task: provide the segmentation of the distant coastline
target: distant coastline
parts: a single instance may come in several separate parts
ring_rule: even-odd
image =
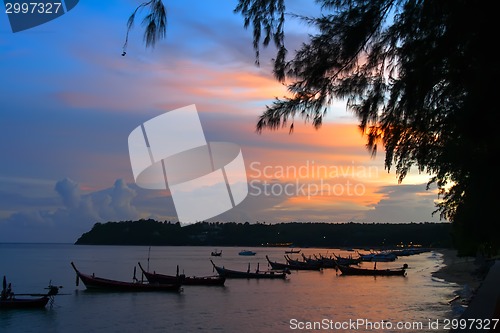
[[[143,245],[198,246],[283,246],[336,248],[353,247],[387,248],[401,246],[418,246],[434,248],[452,248],[451,227],[450,223],[379,223],[312,223],[294,222],[274,224],[256,223],[257,224],[228,222],[224,223],[214,222],[201,222],[184,226],[179,223],[161,222],[150,219],[146,220],[96,223],[91,230],[83,234],[74,244],[81,245]]]

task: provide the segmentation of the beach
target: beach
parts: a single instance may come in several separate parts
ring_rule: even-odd
[[[478,288],[485,277],[481,269],[481,264],[473,257],[457,257],[457,251],[452,249],[441,249],[436,252],[443,253],[443,266],[431,274],[435,277],[450,282],[456,283],[466,289],[470,289],[471,292]]]
[[[455,250],[449,249],[443,249],[438,251],[443,254],[443,266],[431,275],[434,277],[450,282],[456,283],[459,287],[456,297],[450,300],[450,305],[458,304],[465,305],[464,310],[460,317],[469,323],[481,320],[482,325],[486,321],[500,317],[500,299],[498,283],[500,279],[500,265],[499,261],[494,259],[487,261],[469,257],[457,257]],[[458,332],[465,331],[470,332],[481,331],[476,327],[465,327],[467,328],[456,327],[449,332]],[[496,327],[495,333],[500,329],[500,327]]]

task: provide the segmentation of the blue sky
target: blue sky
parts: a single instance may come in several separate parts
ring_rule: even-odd
[[[412,173],[399,185],[395,173],[384,170],[382,152],[375,159],[365,150],[363,138],[356,126],[356,122],[341,100],[334,104],[324,126],[317,131],[299,121],[295,125],[295,133],[290,136],[286,130],[255,134],[256,118],[273,99],[287,94],[285,88],[272,77],[270,61],[274,54],[272,48],[262,51],[261,67],[254,66],[251,30],[244,30],[242,16],[232,13],[237,1],[170,1],[166,3],[168,19],[167,38],[151,50],[144,47],[139,20],[131,33],[126,57],[121,56],[128,17],[140,1],[89,1],[81,1],[75,8],[58,19],[25,31],[12,34],[6,14],[0,14],[0,149],[2,156],[0,166],[0,242],[74,242],[82,232],[88,231],[94,223],[151,217],[159,219],[176,221],[176,212],[168,192],[142,189],[135,185],[128,153],[127,138],[132,130],[149,119],[171,110],[192,104],[197,107],[207,140],[232,142],[240,145],[254,193],[234,209],[212,219],[216,221],[256,222],[320,221],[329,222],[406,222],[439,221],[438,217],[431,215],[437,195],[435,190],[425,191],[428,176]],[[356,194],[326,192],[290,195],[282,193],[258,194],[257,188],[272,184],[292,184],[295,190],[301,184],[321,184],[330,190],[335,183],[345,189],[350,184],[364,190]],[[328,170],[351,170],[342,175],[302,175],[298,180],[289,174],[279,173],[280,167],[291,166],[311,170],[311,165],[322,166]],[[286,45],[292,53],[311,31],[303,23],[288,20]],[[317,13],[312,1],[310,9],[297,1],[291,1],[286,3],[290,12]],[[265,177],[257,171],[267,168],[272,177]]]

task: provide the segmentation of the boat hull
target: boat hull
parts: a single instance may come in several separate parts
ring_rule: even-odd
[[[287,273],[282,271],[278,272],[272,271],[263,271],[253,272],[249,271],[245,272],[246,271],[240,271],[230,270],[223,267],[217,266],[212,262],[215,269],[219,275],[225,278],[242,279],[286,279]]]
[[[269,259],[267,255],[266,258],[269,264],[272,268],[272,269],[279,270],[312,270],[319,271],[323,268],[322,267],[316,264],[300,263],[284,263],[274,262]]]
[[[149,283],[158,284],[172,284],[179,283],[182,285],[189,285],[212,286],[223,286],[225,282],[225,277],[219,276],[218,275],[212,276],[190,276],[180,275],[178,276],[153,273],[145,271],[139,262],[139,266],[141,270],[143,275],[145,276]]]
[[[370,269],[356,268],[348,266],[338,265],[338,269],[339,268],[343,275],[352,275],[375,276],[406,276],[406,269]]]
[[[49,301],[49,297],[43,295],[43,297],[31,299],[19,299],[15,298],[6,300],[0,300],[0,309],[25,309],[44,308]]]
[[[73,263],[71,263],[74,269],[77,274],[78,279],[82,281],[87,289],[91,290],[104,291],[127,291],[136,292],[159,291],[163,291],[176,292],[180,291],[180,284],[178,283],[167,284],[153,283],[127,282],[123,281],[113,280],[97,277],[91,275],[83,274],[77,270]]]

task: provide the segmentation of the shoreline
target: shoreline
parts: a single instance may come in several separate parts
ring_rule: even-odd
[[[442,254],[443,266],[434,272],[432,272],[432,276],[438,278],[461,285],[465,284],[469,284],[477,288],[485,277],[478,273],[481,266],[474,257],[457,257],[457,251],[452,249],[440,249],[435,251]]]
[[[485,262],[480,262],[474,257],[457,257],[457,251],[453,249],[440,249],[435,251],[442,254],[442,266],[432,273],[432,277],[434,277],[449,282],[457,284],[456,296],[448,302],[451,306],[455,301],[467,306],[471,302],[485,279],[488,271],[488,268]]]

